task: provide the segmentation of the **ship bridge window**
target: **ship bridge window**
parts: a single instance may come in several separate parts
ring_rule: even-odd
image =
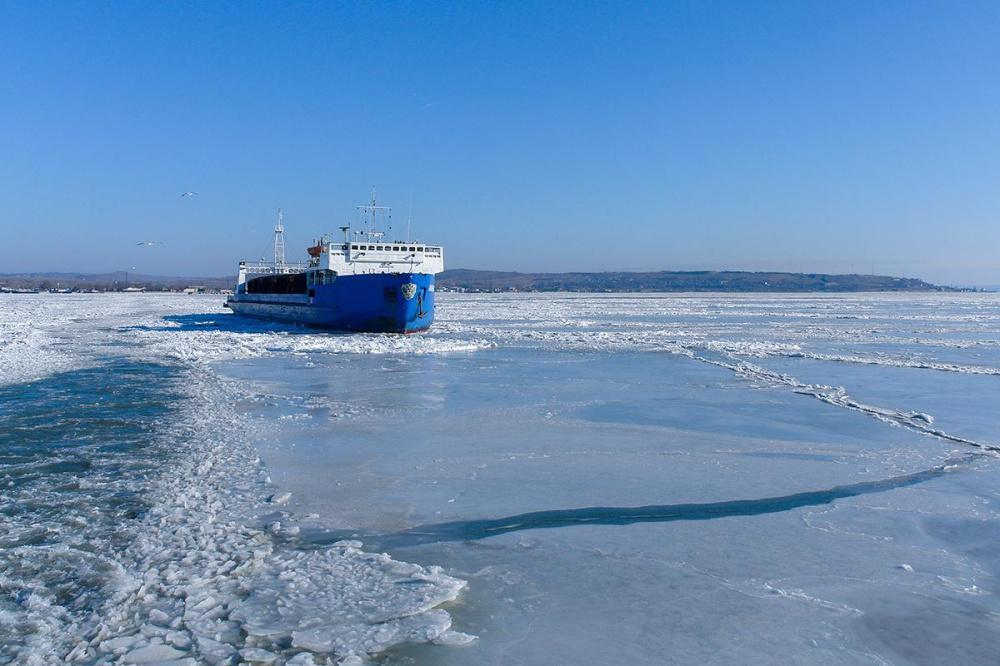
[[[381,251],[383,250],[383,246],[377,246],[376,250]]]
[[[418,247],[417,250],[419,252],[423,252],[424,250],[424,248],[422,247]]]

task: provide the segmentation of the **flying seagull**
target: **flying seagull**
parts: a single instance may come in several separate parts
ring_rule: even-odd
[[[138,246],[151,246],[160,244],[164,244],[163,243],[162,241],[140,241],[135,244]]]
[[[190,191],[186,192],[185,192],[180,195],[182,198],[194,196],[198,194],[197,192]]]

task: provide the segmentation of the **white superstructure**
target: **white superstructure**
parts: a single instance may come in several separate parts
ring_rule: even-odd
[[[384,241],[385,233],[377,230],[377,217],[389,217],[391,208],[377,205],[373,189],[371,203],[357,208],[365,214],[365,230],[355,232],[352,240],[350,227],[340,227],[345,239],[338,244],[325,237],[319,240],[315,246],[307,248],[311,259],[307,262],[285,262],[283,217],[279,208],[278,223],[275,228],[275,240],[274,261],[240,262],[237,285],[241,285],[251,278],[269,275],[283,275],[306,272],[327,271],[335,276],[408,273],[436,275],[444,270],[443,248],[414,241]]]
[[[432,246],[414,242],[407,243],[399,241],[391,243],[381,242],[343,243],[339,244],[325,243],[321,255],[310,262],[311,266],[328,269],[340,275],[355,275],[381,273],[403,273],[436,274],[443,271],[443,249],[438,246]]]

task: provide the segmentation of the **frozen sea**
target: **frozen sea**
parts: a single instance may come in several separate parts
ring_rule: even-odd
[[[738,295],[440,294],[434,330],[417,336],[331,334],[242,320],[223,309],[218,295],[0,295],[0,663],[585,664],[979,664],[1000,662],[1000,300],[994,294]]]

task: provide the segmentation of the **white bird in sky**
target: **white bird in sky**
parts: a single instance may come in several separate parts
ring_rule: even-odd
[[[151,246],[155,245],[164,244],[163,241],[140,241],[135,244],[138,246]]]
[[[198,194],[197,192],[190,191],[180,194],[181,198],[189,197],[194,196]]]

